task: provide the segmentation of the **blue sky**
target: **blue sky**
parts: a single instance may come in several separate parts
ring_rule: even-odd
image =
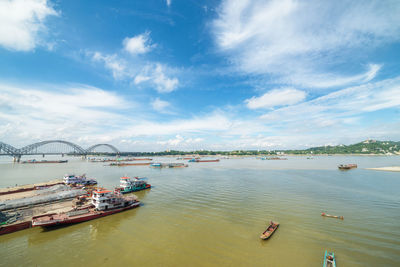
[[[350,144],[369,138],[383,140],[400,140],[400,15],[400,3],[396,1],[299,1],[291,0],[269,1],[247,0],[197,1],[191,0],[103,1],[0,0],[0,141],[19,147],[37,141],[53,139],[69,140],[85,147],[97,143],[110,143],[125,151],[158,151],[168,149],[192,150],[197,149],[229,150],[234,149],[275,149],[298,148],[330,144]]]

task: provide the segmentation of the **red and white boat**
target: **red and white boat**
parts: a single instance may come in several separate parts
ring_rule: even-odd
[[[98,191],[93,191],[91,207],[76,209],[67,212],[47,214],[33,217],[32,220],[32,227],[42,226],[43,227],[47,227],[61,225],[67,225],[91,220],[138,207],[141,203],[133,196],[123,196],[119,191],[103,190],[96,190]]]

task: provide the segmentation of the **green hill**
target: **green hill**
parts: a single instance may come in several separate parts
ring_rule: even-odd
[[[362,142],[350,145],[346,145],[328,146],[315,147],[303,150],[286,150],[285,152],[289,154],[395,154],[400,153],[400,142],[388,141],[367,140]]]

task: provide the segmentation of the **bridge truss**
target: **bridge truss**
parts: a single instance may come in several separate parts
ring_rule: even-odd
[[[85,156],[95,151],[99,147],[106,147],[112,150],[113,153],[119,154],[120,152],[116,147],[109,144],[97,144],[85,149],[80,146],[75,144],[71,142],[60,140],[50,140],[46,141],[38,142],[18,149],[6,143],[0,142],[0,155],[6,155],[14,157],[14,161],[19,162],[21,157],[24,155],[38,155],[61,154],[66,154],[81,155]]]

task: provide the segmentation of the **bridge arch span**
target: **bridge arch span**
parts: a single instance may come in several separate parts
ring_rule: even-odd
[[[12,155],[11,156],[15,154],[18,149],[12,146],[2,142],[0,142],[0,154],[6,153],[4,154],[8,155]]]
[[[81,147],[71,142],[60,140],[47,140],[49,141],[44,141],[35,143],[16,150],[17,154],[21,155],[28,154],[33,151],[33,150],[45,145],[52,143],[58,143],[65,144],[73,148],[77,153],[78,154],[86,154],[86,151]]]
[[[94,145],[86,149],[86,151],[87,153],[94,152],[94,148],[95,150],[96,148],[101,146],[105,146],[109,148],[114,152],[118,154],[121,152],[115,147],[109,144],[97,144],[95,145]]]

